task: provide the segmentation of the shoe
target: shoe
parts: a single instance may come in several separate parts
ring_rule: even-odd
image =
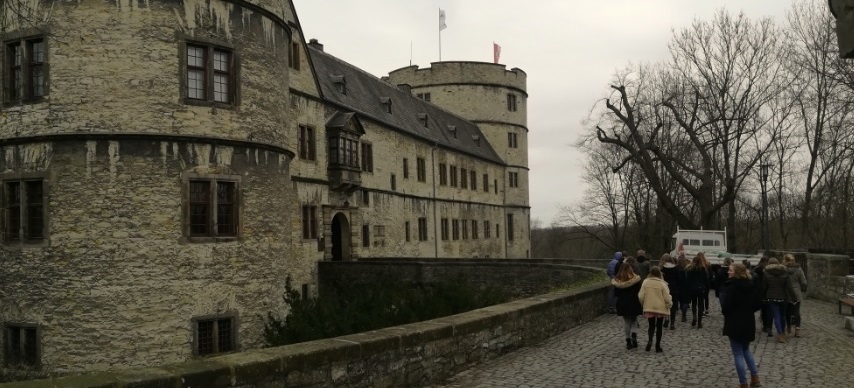
[[[697,329],[701,329],[703,328],[702,321],[698,321],[697,325]]]
[[[633,349],[633,346],[630,338],[626,338],[626,349],[629,350]]]
[[[692,327],[697,325],[697,320],[695,317],[693,320],[692,318],[691,325]]]
[[[651,350],[652,346],[652,341],[650,340],[647,344],[645,348],[645,351],[649,352]]]
[[[741,384],[740,383],[739,388],[750,388],[750,385],[746,383],[745,384]]]
[[[784,343],[786,342],[785,338],[785,334],[780,334],[776,336],[776,342],[779,343]]]
[[[637,334],[636,333],[632,333],[631,336],[631,343],[633,348],[638,348]]]
[[[662,353],[663,351],[663,349],[659,346],[657,346],[655,350],[656,353]]]
[[[767,337],[771,337],[775,336],[773,334],[773,330],[768,329],[770,330],[767,331]]]
[[[758,375],[752,375],[749,387],[752,388],[762,387]]]
[[[795,327],[795,330],[794,337],[799,338],[801,337],[800,333],[800,329],[799,327]]]

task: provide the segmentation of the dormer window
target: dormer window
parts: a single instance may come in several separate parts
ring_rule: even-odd
[[[479,148],[480,145],[480,136],[478,135],[474,135],[473,134],[472,139]]]
[[[431,100],[431,94],[429,93],[418,93],[416,94],[417,98],[418,98],[428,102],[432,101]]]
[[[344,76],[331,76],[332,80],[339,92],[346,95],[346,80]]]
[[[457,131],[456,126],[452,125],[448,125],[447,127],[450,134],[455,138],[457,138]]]
[[[392,102],[390,98],[388,97],[380,97],[380,101],[384,111],[387,113],[391,114],[392,112]]]
[[[417,117],[418,117],[419,122],[421,122],[424,127],[428,127],[428,117],[426,113],[419,113]]]

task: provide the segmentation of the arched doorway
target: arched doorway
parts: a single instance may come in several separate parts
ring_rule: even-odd
[[[351,259],[351,235],[349,222],[343,213],[338,213],[333,218],[331,227],[332,237],[332,261],[347,261]]]

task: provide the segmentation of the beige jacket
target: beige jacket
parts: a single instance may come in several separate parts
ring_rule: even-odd
[[[643,282],[638,296],[643,308],[644,313],[655,313],[669,315],[672,304],[672,300],[667,283],[662,279],[654,277],[648,277]]]

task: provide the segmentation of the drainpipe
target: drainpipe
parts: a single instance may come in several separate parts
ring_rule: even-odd
[[[504,227],[505,234],[504,243],[504,258],[507,259],[509,258],[508,252],[509,248],[509,240],[508,238],[510,231],[508,228],[507,219],[507,181],[509,173],[509,169],[505,169],[504,175],[502,180],[503,184],[503,190],[502,194],[503,198],[502,215]]]
[[[433,146],[431,150],[432,188],[433,207],[434,225],[434,257],[438,259],[438,242],[439,240],[437,211],[438,203],[436,195],[436,189],[435,158],[434,154],[438,146],[437,141]]]

